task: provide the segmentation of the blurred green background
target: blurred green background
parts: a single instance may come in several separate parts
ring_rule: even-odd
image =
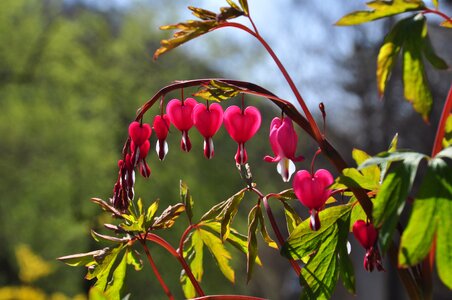
[[[127,126],[134,117],[136,109],[159,89],[174,80],[226,76],[256,81],[246,76],[251,70],[260,72],[259,83],[278,90],[287,89],[282,80],[278,83],[262,69],[275,67],[264,60],[250,61],[245,58],[263,56],[262,50],[244,42],[250,54],[244,54],[238,72],[218,61],[209,62],[210,54],[223,47],[222,58],[235,62],[241,59],[235,52],[237,45],[211,40],[199,44],[210,49],[196,56],[192,51],[175,51],[154,62],[151,58],[161,39],[170,33],[159,33],[154,23],[162,18],[162,10],[169,10],[175,22],[182,5],[138,1],[104,7],[101,1],[7,0],[0,3],[0,299],[83,299],[89,285],[83,278],[85,270],[66,266],[56,261],[56,257],[79,252],[86,252],[103,247],[92,240],[89,233],[92,227],[100,230],[102,222],[108,222],[108,216],[88,200],[92,197],[109,199],[116,177],[118,159],[127,134]],[[316,63],[332,65],[342,75],[327,79],[331,89],[338,92],[325,101],[329,115],[328,135],[349,161],[352,147],[363,148],[371,154],[383,150],[396,131],[400,133],[402,146],[429,153],[440,105],[434,109],[431,126],[424,124],[401,99],[400,86],[395,79],[389,88],[393,96],[381,104],[376,100],[374,66],[362,63],[368,60],[375,61],[379,45],[384,35],[369,37],[364,29],[347,30],[349,46],[340,57],[323,49]],[[202,154],[202,137],[194,130],[190,131],[194,149],[188,154],[179,150],[180,133],[173,128],[169,138],[170,151],[164,162],[160,162],[153,151],[148,161],[153,172],[149,180],[137,179],[136,194],[148,203],[160,197],[161,208],[178,202],[180,178],[187,183],[195,200],[195,214],[199,216],[212,205],[231,196],[243,186],[234,164],[236,145],[222,129],[215,138],[215,158],[207,163]],[[237,285],[230,285],[214,267],[214,260],[206,255],[206,270],[202,285],[209,294],[230,293],[251,294],[276,299],[289,299],[298,293],[297,279],[292,277],[287,262],[272,249],[261,249],[265,269],[256,269],[255,279],[245,285],[245,256],[233,251]],[[247,146],[255,180],[264,193],[279,191],[290,187],[280,181],[274,165],[261,163],[263,156],[270,153],[267,137],[271,118],[279,114],[274,107],[249,97],[246,103],[259,106],[264,116],[263,124],[259,133]],[[127,290],[132,292],[131,299],[166,299],[148,266],[141,271],[128,270]],[[174,259],[157,247],[152,247],[153,255],[171,289],[178,299],[183,297],[178,284],[180,269]],[[451,80],[451,74],[429,71],[434,97],[442,103]],[[403,292],[391,287],[394,278],[380,273],[374,287],[380,291],[368,299],[381,299],[391,295],[403,296]],[[442,42],[436,44],[439,53],[451,64],[451,34],[436,28],[433,32]],[[321,73],[311,78],[295,77],[313,96],[326,88]],[[306,169],[316,147],[300,132],[300,150],[308,159],[297,167]],[[283,55],[287,54],[289,69],[304,59],[284,50],[287,44],[271,35],[270,40]],[[247,214],[255,199],[248,196],[234,225],[243,232]],[[188,223],[181,217],[172,234],[163,233],[173,244]],[[288,0],[281,3],[293,13],[303,9],[300,3]],[[144,119],[148,123],[159,110],[156,106]],[[305,5],[320,16],[322,7]],[[357,270],[361,265],[362,253],[357,250]],[[367,288],[358,279],[358,294]],[[336,297],[343,298],[345,292],[339,288]],[[387,22],[379,25],[382,30],[392,24]],[[180,97],[179,92],[165,98]],[[306,216],[306,211],[299,207],[300,213]],[[23,295],[11,297],[14,291]],[[186,89],[185,96],[195,91]],[[326,163],[320,158],[318,167]],[[151,140],[154,148],[155,136]]]

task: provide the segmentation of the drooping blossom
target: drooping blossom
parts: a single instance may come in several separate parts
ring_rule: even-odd
[[[237,164],[245,164],[247,161],[247,153],[245,147],[245,143],[255,135],[261,124],[261,116],[259,111],[256,107],[250,106],[243,110],[237,106],[229,106],[224,113],[224,124],[227,131],[233,140],[238,143],[238,148],[236,153],[235,158]]]
[[[204,153],[205,157],[209,159],[214,156],[214,146],[212,138],[222,125],[223,121],[223,109],[219,104],[215,103],[212,104],[207,107],[202,103],[198,103],[193,110],[193,121],[195,126],[204,138]]]
[[[281,175],[284,182],[288,182],[295,171],[295,167],[294,162],[302,161],[305,157],[301,156],[295,156],[298,138],[293,126],[292,120],[287,117],[282,118],[275,118],[271,121],[269,138],[272,150],[275,156],[273,157],[266,155],[263,159],[268,162],[277,162],[277,172]]]
[[[168,144],[166,141],[167,136],[169,131],[170,124],[170,120],[167,114],[162,114],[164,115],[158,115],[154,118],[153,125],[154,130],[157,136],[156,151],[160,160],[163,160],[168,152]]]
[[[173,99],[167,103],[166,111],[171,122],[177,129],[181,131],[182,135],[181,144],[181,149],[186,152],[189,152],[191,149],[191,142],[188,133],[189,129],[193,126],[192,113],[193,109],[197,103],[196,99],[190,98],[186,98],[184,102],[177,99]]]
[[[135,121],[129,125],[130,147],[131,156],[132,164],[132,168],[138,166],[141,176],[148,178],[150,175],[150,168],[145,160],[150,148],[150,144],[149,139],[152,133],[151,125],[142,123]]]
[[[309,209],[311,217],[310,218],[310,223],[311,229],[315,231],[320,229],[319,211],[322,210],[327,200],[330,196],[331,192],[328,188],[334,181],[333,177],[330,172],[324,169],[319,169],[313,175],[306,170],[298,171],[295,175],[293,183],[293,188],[296,195],[300,202]]]
[[[364,259],[363,266],[367,271],[372,272],[376,267],[378,271],[384,270],[382,265],[381,258],[377,244],[378,232],[375,228],[373,224],[369,222],[365,222],[364,220],[357,220],[353,226],[353,233],[355,237],[362,246],[366,249],[366,253]]]
[[[134,168],[132,164],[132,157],[128,152],[124,159],[119,160],[118,163],[119,170],[118,175],[118,179],[114,186],[113,193],[112,202],[113,206],[122,212],[126,211],[129,205],[129,201],[133,199],[134,195],[134,189],[135,173]]]

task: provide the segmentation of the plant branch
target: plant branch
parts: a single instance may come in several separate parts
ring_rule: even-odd
[[[150,253],[149,249],[146,244],[146,240],[140,238],[139,240],[143,247],[146,254],[148,260],[154,273],[168,298],[168,299],[173,300],[174,300],[174,297],[168,287],[165,283],[161,275],[158,270],[156,265]]]
[[[434,9],[435,10],[427,8],[422,11],[422,14],[428,14],[430,13],[435,14],[441,17],[447,21],[451,21],[452,19],[452,17],[447,16],[446,14],[438,10]]]
[[[151,233],[146,234],[146,239],[156,243],[163,247],[164,248],[179,261],[182,267],[185,271],[196,291],[199,296],[203,296],[205,295],[201,287],[198,282],[195,278],[190,268],[184,258],[182,253],[180,253],[175,249],[165,240],[159,236],[155,234]]]
[[[271,226],[277,238],[280,248],[284,244],[285,240],[282,235],[280,230],[279,229],[274,216],[270,207],[267,200],[267,197],[262,194],[259,190],[254,187],[249,188],[249,191],[250,190],[257,194],[262,201],[264,205],[267,215],[270,221]],[[300,276],[301,272],[301,268],[295,260],[291,259],[289,259],[289,261],[293,269],[297,275],[298,276]]]

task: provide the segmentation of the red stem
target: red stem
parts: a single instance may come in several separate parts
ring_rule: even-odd
[[[442,141],[444,137],[445,133],[445,127],[447,120],[449,116],[452,112],[452,84],[451,86],[448,95],[446,99],[440,119],[438,126],[436,135],[432,151],[432,157],[433,157],[441,151],[442,147]]]
[[[267,198],[267,197],[262,194],[259,190],[253,187],[254,188],[250,188],[250,190],[257,194],[262,201],[264,205],[266,212],[271,224],[273,230],[276,236],[279,243],[279,244],[281,248],[284,243],[284,239],[280,231],[273,214],[271,208],[268,203]],[[301,268],[295,260],[291,259],[289,259],[289,261],[293,269],[297,275],[298,276],[300,276],[301,272]]]
[[[152,233],[148,233],[146,236],[146,239],[156,243],[163,247],[164,248],[172,255],[176,258],[177,258],[190,280],[199,296],[205,296],[205,295],[201,287],[198,282],[195,278],[190,268],[183,257],[182,253],[178,253],[168,242],[159,236]]]
[[[427,8],[422,11],[423,14],[427,14],[430,13],[435,14],[443,18],[447,21],[452,21],[452,17],[447,16],[446,14],[440,11],[435,9],[436,10],[434,10]]]
[[[168,299],[173,300],[174,300],[174,297],[169,289],[165,283],[157,268],[157,267],[150,253],[149,249],[146,244],[146,240],[140,238],[139,240],[141,243],[145,251],[148,260],[154,273],[168,298]]]

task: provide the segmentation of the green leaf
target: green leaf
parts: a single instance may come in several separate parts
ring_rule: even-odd
[[[354,223],[359,220],[367,220],[367,216],[365,212],[362,207],[357,200],[356,197],[353,196],[350,200],[350,202],[353,206],[351,213],[350,220],[350,224],[349,231],[352,232]]]
[[[221,221],[221,231],[220,235],[222,240],[225,241],[227,238],[229,234],[232,221],[236,214],[238,210],[238,207],[240,203],[244,196],[244,190],[241,190],[226,201],[227,203],[223,209],[221,215],[218,219],[222,220]]]
[[[201,237],[202,232],[196,228],[190,236],[190,240],[191,244],[185,252],[184,250],[184,256],[188,262],[191,270],[195,278],[199,282],[201,282],[203,275],[204,270],[203,267],[203,250],[204,244]],[[188,299],[194,298],[196,296],[196,292],[194,287],[184,270],[182,270],[180,280],[185,297]]]
[[[425,121],[428,121],[433,101],[431,93],[429,89],[423,63],[421,50],[422,46],[422,39],[423,31],[426,31],[426,24],[425,17],[417,19],[415,18],[410,32],[407,32],[407,37],[404,44],[403,55],[403,71],[404,95],[407,100],[412,103],[414,109],[422,116]]]
[[[355,168],[346,168],[342,170],[342,174],[337,178],[335,182],[339,184],[343,184],[349,188],[361,188],[373,191],[378,190],[380,185],[379,182],[379,176],[375,178],[374,174],[372,174],[368,177],[367,177]]]
[[[352,208],[352,204],[348,204],[344,205],[339,205],[328,208],[319,212],[319,216],[321,223],[320,229],[316,231],[311,230],[310,225],[310,220],[307,219],[294,229],[281,249],[281,254],[289,258],[300,260],[316,251],[323,240],[329,236],[333,232],[337,230],[337,220],[341,218],[349,219],[348,218]],[[347,231],[348,233],[348,226]]]
[[[287,200],[293,200],[298,198],[296,196],[293,189],[291,188],[292,189],[288,189],[283,191],[273,196],[276,197],[278,199],[286,201]]]
[[[152,203],[148,208],[146,212],[145,220],[145,224],[144,226],[146,229],[149,228],[154,221],[154,217],[156,212],[157,212],[159,204],[159,199],[158,199]]]
[[[208,248],[210,252],[213,256],[222,273],[229,281],[234,282],[235,278],[234,271],[229,264],[231,258],[230,254],[225,247],[221,239],[217,236],[213,234],[208,231],[200,229],[201,237],[204,244]]]
[[[416,175],[418,165],[425,155],[414,153],[413,155],[405,157],[405,159],[395,165],[389,172],[383,182],[379,192],[376,197],[374,203],[373,218],[374,216],[374,225],[377,227],[381,227],[379,233],[379,239],[381,243],[383,253],[385,252],[391,241],[392,235],[406,202],[406,199],[410,191]]]
[[[153,229],[164,229],[169,228],[173,226],[175,221],[180,215],[181,213],[185,211],[185,207],[183,203],[179,203],[172,206],[170,206],[166,209],[162,213],[159,217],[155,219],[153,226],[152,224]]]
[[[298,214],[289,204],[284,201],[282,201],[283,205],[284,205],[284,209],[286,220],[287,228],[290,235],[296,227],[302,222],[302,220]]]
[[[127,254],[127,250],[119,264],[112,270],[113,273],[111,278],[109,279],[104,293],[107,299],[121,299],[121,292],[123,288],[124,284],[125,274],[126,276],[127,259],[128,255]],[[95,285],[101,287],[103,286],[99,283],[100,279],[99,278]]]
[[[214,12],[200,8],[195,7],[191,6],[188,6],[188,9],[191,10],[193,15],[202,20],[210,20],[215,21],[217,16]]]
[[[340,276],[342,280],[344,286],[350,293],[354,294],[356,293],[355,284],[355,280],[354,269],[352,261],[349,256],[347,252],[347,247],[346,243],[341,243],[338,245],[339,249],[339,264]],[[351,221],[350,224],[352,224]]]
[[[377,84],[379,95],[382,96],[386,88],[387,82],[391,74],[392,69],[397,58],[399,54],[403,44],[404,35],[403,28],[406,27],[407,19],[398,22],[385,38],[382,47],[380,48],[377,60],[377,69],[376,73],[377,77]]]
[[[193,94],[193,96],[200,97],[206,100],[211,101],[216,101],[220,102],[229,99],[238,95],[242,89],[234,85],[223,82],[216,80],[212,80],[208,84],[202,85],[204,87],[197,92]]]
[[[434,158],[429,163],[428,169],[413,205],[413,210],[407,226],[402,235],[399,253],[399,264],[404,267],[417,264],[422,261],[429,252],[436,232],[437,241],[436,245],[436,263],[439,276],[446,286],[452,289],[452,241],[450,231],[451,226],[452,204],[452,168],[441,158]]]
[[[200,220],[200,222],[216,219],[215,218],[222,212],[226,205],[228,205],[228,200],[225,200],[213,206],[209,211],[204,214]]]
[[[423,53],[424,55],[427,59],[435,68],[444,70],[448,68],[448,66],[446,62],[440,57],[436,54],[431,43],[429,36],[425,34],[423,41]]]
[[[232,0],[226,0],[229,5],[233,8],[238,11],[241,11],[241,8]]]
[[[365,11],[356,11],[346,15],[337,21],[335,25],[344,26],[356,25],[359,24],[402,13],[410,11],[416,11],[424,9],[426,7],[422,1],[413,0],[409,1],[403,0],[397,0],[389,1],[379,0],[366,3],[367,6],[373,10]]]
[[[226,241],[227,242],[229,243],[234,247],[246,255],[248,255],[248,239],[246,235],[241,234],[231,227],[230,229],[230,233]],[[218,234],[220,234],[221,230],[221,223],[217,221],[210,221],[206,222],[202,222],[197,225],[206,227],[214,232]],[[256,262],[258,265],[262,265],[261,261],[260,261],[259,257],[256,257]]]
[[[348,256],[346,253],[346,238],[349,230],[349,218],[352,205],[350,204],[331,207],[320,212],[321,228],[317,231],[311,231],[309,224],[309,218],[300,224],[290,235],[287,241],[281,249],[281,253],[288,258],[297,259],[308,260],[302,271],[300,278],[300,282],[304,287],[301,299],[329,299],[335,287],[340,271],[344,280],[344,284],[348,289],[354,290],[354,275],[350,269]],[[341,258],[347,261],[340,262]]]
[[[114,269],[113,267],[118,256],[124,248],[124,245],[121,245],[115,248],[106,250],[103,254],[99,256],[95,256],[96,263],[88,266],[88,272],[84,279],[90,280],[96,278],[97,280],[95,285],[102,291],[106,291],[107,285],[111,279]]]
[[[432,0],[433,6],[434,4],[435,9],[439,9],[438,8],[439,5],[438,0]]]
[[[93,230],[91,230],[91,234],[95,241],[96,240],[98,242],[102,240],[103,241],[121,243],[126,243],[131,240],[130,239],[129,237],[125,237],[121,238],[111,236],[100,234],[96,232]]]
[[[263,215],[261,210],[260,207],[259,208],[256,213],[256,217],[258,218],[260,227],[260,231],[263,238],[269,247],[276,249],[278,249],[278,245],[276,243],[270,236],[265,226],[265,223]]]
[[[181,201],[185,206],[185,210],[188,217],[190,223],[191,223],[193,215],[193,211],[194,201],[190,193],[188,186],[181,180],[180,183],[180,195]]]
[[[127,263],[128,265],[132,265],[134,267],[135,271],[140,271],[143,267],[143,262],[140,257],[140,253],[135,250],[133,250],[129,247],[126,252],[127,258]]]
[[[256,233],[259,222],[257,215],[260,209],[257,205],[253,207],[248,216],[248,247],[247,245],[248,250],[247,259],[247,282],[249,282],[252,276],[253,270],[257,255],[258,248],[257,243],[257,233]]]

